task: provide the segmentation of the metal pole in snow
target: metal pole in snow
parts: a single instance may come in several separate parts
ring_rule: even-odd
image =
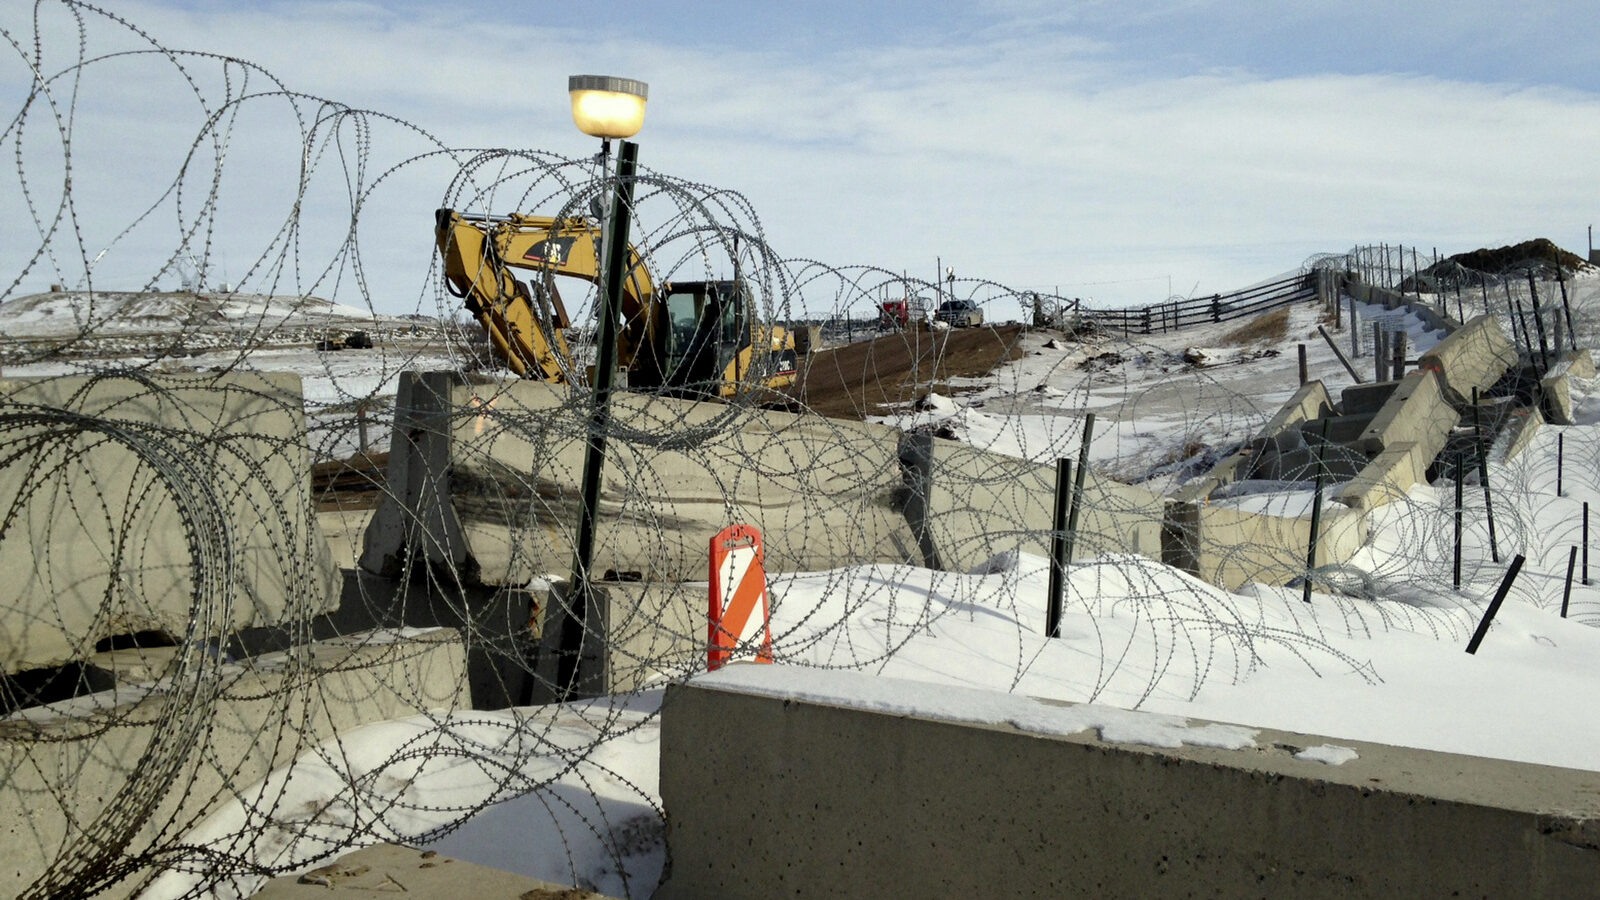
[[[1569,559],[1566,574],[1562,604],[1560,614],[1563,619],[1567,617],[1575,564],[1579,548],[1575,545],[1569,548]]]
[[[1072,476],[1070,459],[1063,457],[1057,461],[1052,542],[1052,564],[1049,577],[1046,633],[1050,638],[1059,637],[1063,602],[1065,569],[1069,561],[1066,543],[1066,533],[1068,513],[1068,501]]]
[[[1360,326],[1358,314],[1356,307],[1356,299],[1352,296],[1350,300],[1350,323],[1351,355],[1352,359],[1360,359]]]
[[[1382,327],[1383,322],[1373,322],[1374,362],[1375,381],[1380,383],[1388,380],[1388,344],[1385,333]]]
[[[1582,583],[1586,586],[1590,584],[1589,575],[1589,504],[1586,500],[1582,506]]]
[[[1563,495],[1564,442],[1564,433],[1558,433],[1558,449],[1556,490],[1558,498]]]
[[[1455,457],[1454,526],[1454,553],[1453,586],[1459,591],[1461,584],[1462,556],[1462,522],[1463,500],[1464,458],[1462,453],[1457,452]]]
[[[1310,535],[1308,545],[1306,573],[1303,588],[1303,603],[1311,603],[1313,573],[1316,567],[1316,552],[1320,522],[1325,464],[1325,452],[1328,441],[1328,430],[1331,419],[1323,418],[1318,449],[1316,456],[1316,470],[1313,503],[1310,525]]]
[[[1066,550],[1068,562],[1075,551],[1075,541],[1080,513],[1083,504],[1085,479],[1089,464],[1090,445],[1095,424],[1095,414],[1091,412],[1085,414],[1078,463],[1066,526]]]
[[[1572,316],[1571,306],[1564,276],[1564,270],[1558,267],[1558,275],[1562,298],[1563,309],[1571,350],[1579,350]]]
[[[1488,607],[1466,649],[1467,654],[1475,654],[1487,632],[1493,619],[1508,593],[1524,561],[1524,555],[1518,554],[1513,560],[1494,597]]]
[[[1542,311],[1533,274],[1530,269],[1527,276],[1530,289],[1531,305],[1539,343],[1539,349],[1542,366],[1541,374],[1547,373],[1551,365],[1550,352],[1547,343]]]

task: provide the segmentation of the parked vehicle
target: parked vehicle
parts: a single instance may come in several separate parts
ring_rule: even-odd
[[[935,320],[947,323],[953,327],[971,327],[981,325],[983,321],[983,311],[976,303],[970,300],[950,300],[941,304],[935,315]]]

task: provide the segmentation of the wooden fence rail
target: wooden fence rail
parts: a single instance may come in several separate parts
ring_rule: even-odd
[[[1316,298],[1317,272],[1311,272],[1292,276],[1233,292],[1156,304],[1150,306],[1117,310],[1085,309],[1081,315],[1105,331],[1129,334],[1151,334],[1177,330],[1196,325],[1218,323],[1255,315],[1283,306]]]

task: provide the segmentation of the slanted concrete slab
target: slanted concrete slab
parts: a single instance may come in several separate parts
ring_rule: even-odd
[[[1352,479],[1339,487],[1333,496],[1334,500],[1351,508],[1369,511],[1390,502],[1403,498],[1410,486],[1424,479],[1431,458],[1425,458],[1422,450],[1416,442],[1396,442],[1391,444]]]
[[[1527,448],[1544,423],[1543,415],[1536,407],[1511,410],[1489,451],[1489,457],[1498,462],[1505,462],[1513,459]]]
[[[1419,358],[1419,367],[1436,373],[1445,392],[1458,404],[1470,400],[1473,390],[1486,391],[1500,380],[1501,376],[1518,361],[1517,351],[1494,316],[1484,315],[1473,319],[1452,333]]]
[[[1332,414],[1333,406],[1329,393],[1321,379],[1304,383],[1297,391],[1263,427],[1258,434],[1262,436],[1270,436],[1302,423],[1322,418]]]
[[[667,816],[671,873],[658,898],[1101,897],[1468,897],[1566,898],[1590,894],[1600,877],[1600,774],[1054,702],[839,672],[749,665],[669,689],[662,710],[661,792]],[[1149,743],[1101,738],[1114,726]]]
[[[1569,382],[1571,378],[1595,378],[1596,370],[1589,352],[1585,350],[1565,352],[1540,381],[1541,410],[1546,420],[1559,425],[1575,425]]]
[[[121,684],[115,690],[21,711],[0,719],[0,843],[7,850],[0,871],[0,896],[16,896],[32,885],[42,896],[87,895],[120,863],[155,847],[167,848],[210,811],[322,741],[362,724],[465,706],[465,650],[457,631],[441,630],[354,634],[236,663],[220,663],[191,647],[164,672],[179,682],[173,686]],[[142,874],[131,873],[96,897],[125,898],[137,887]],[[204,858],[162,857],[165,861],[205,867]]]
[[[223,375],[0,379],[0,509],[11,511],[0,542],[0,672],[10,673],[83,659],[104,638],[141,631],[160,631],[193,639],[221,636],[245,627],[308,619],[336,604],[336,571],[312,514],[305,423],[298,376],[235,373]]]
[[[1332,410],[1331,399],[1323,382],[1318,380],[1305,383],[1260,430],[1252,443],[1221,462],[1205,475],[1191,481],[1174,494],[1173,499],[1180,503],[1202,503],[1217,489],[1240,480],[1261,477],[1258,473],[1263,444],[1291,431],[1311,420],[1329,415]]]
[[[1344,388],[1341,394],[1340,408],[1342,413],[1347,416],[1366,414],[1375,414],[1387,401],[1398,384],[1397,380],[1354,385]]]
[[[1443,395],[1440,378],[1434,371],[1423,369],[1406,374],[1359,439],[1364,449],[1376,456],[1393,443],[1406,442],[1417,444],[1418,452],[1431,461],[1446,444],[1451,430],[1459,422],[1459,415]]]

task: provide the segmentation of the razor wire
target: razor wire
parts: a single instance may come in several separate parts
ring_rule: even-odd
[[[978,278],[924,281],[874,265],[787,258],[770,245],[754,205],[739,192],[642,168],[634,183],[634,244],[655,283],[743,279],[752,331],[785,328],[814,342],[791,387],[765,382],[783,346],[752,338],[751,360],[721,403],[628,391],[612,412],[597,563],[608,615],[592,619],[564,595],[578,515],[579,458],[591,427],[588,379],[603,302],[598,287],[533,267],[518,273],[531,297],[567,293],[573,326],[555,383],[510,378],[449,289],[427,224],[435,207],[493,216],[527,212],[598,223],[615,183],[603,160],[525,149],[459,148],[406,119],[301,93],[250,61],[170,47],[117,14],[75,0],[39,1],[32,24],[3,31],[22,94],[0,138],[15,160],[11,271],[0,294],[0,559],[8,560],[0,620],[0,801],[18,812],[5,839],[24,861],[0,893],[247,897],[264,881],[378,840],[442,846],[508,801],[537,804],[540,821],[520,821],[547,878],[620,895],[649,896],[666,862],[659,792],[620,749],[654,732],[662,687],[704,670],[706,542],[718,527],[752,516],[766,523],[777,660],[1142,708],[1282,667],[1380,682],[1384,664],[1352,650],[1352,641],[1392,630],[1463,642],[1498,566],[1484,561],[1482,494],[1469,491],[1470,592],[1450,591],[1450,482],[1440,479],[1373,512],[1373,541],[1353,559],[1315,572],[1316,605],[1276,586],[1225,590],[1165,564],[1162,530],[1173,493],[1248,446],[1296,384],[1241,390],[1221,366],[1271,360],[1265,347],[1325,316],[1315,302],[1296,304],[1255,332],[1216,331],[1230,359],[1198,364],[1178,337],[1128,336],[1076,315],[1072,300]],[[145,98],[171,166],[120,190],[94,188],[94,122],[123,79],[154,73],[177,86]],[[1068,665],[1043,633],[1052,463],[1088,445],[1093,478],[1066,583],[1064,633],[1086,662]],[[1547,457],[1525,455],[1495,469],[1500,548],[1554,571],[1574,534],[1538,528]],[[1302,477],[1216,502],[1293,520],[1312,489]],[[1565,459],[1566,494],[1600,496],[1600,458],[1589,440]],[[938,314],[956,299],[1032,320],[952,328]],[[1591,286],[1569,283],[1577,343],[1592,346],[1599,306]],[[1307,263],[1402,285],[1360,248]],[[383,295],[373,274],[394,267],[411,273],[415,296]],[[958,628],[974,642],[958,671],[933,654]],[[1493,280],[1512,301],[1480,308],[1512,322],[1525,277]],[[1551,583],[1526,579],[1520,598],[1547,608],[1558,602]],[[1224,561],[1259,565],[1261,541],[1218,550]],[[605,691],[568,690],[602,658]],[[276,191],[240,177],[246,166],[276,173]],[[1600,624],[1600,603],[1584,598],[1574,617]],[[1276,569],[1305,568],[1289,538]],[[1455,275],[1487,297],[1488,274]]]

